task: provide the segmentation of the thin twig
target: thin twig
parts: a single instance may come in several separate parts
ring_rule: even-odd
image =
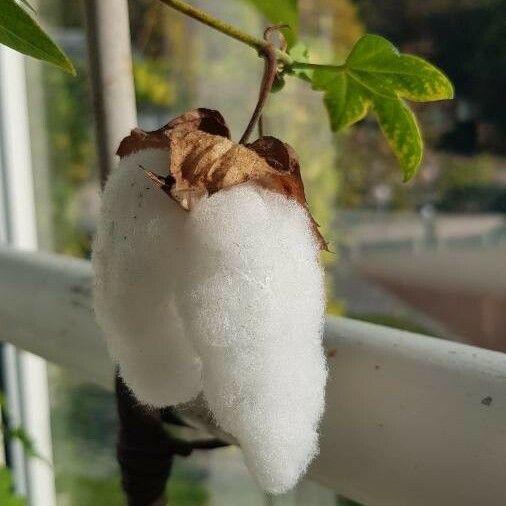
[[[264,124],[263,115],[261,114],[258,119],[258,134],[259,138],[263,137],[264,135]]]
[[[263,39],[246,33],[234,26],[219,19],[214,17],[207,13],[188,4],[182,0],[159,0],[164,4],[218,31],[255,49],[262,54],[271,43],[267,37]],[[346,69],[346,65],[322,64],[296,61],[286,52],[287,47],[284,42],[280,48],[274,47],[274,51],[278,62],[284,64],[285,68],[298,69],[318,69],[325,70],[342,71]],[[288,26],[286,25],[281,25],[267,29],[270,31]]]
[[[214,17],[207,13],[188,4],[182,0],[159,0],[164,4],[226,35],[244,43],[260,52],[266,48],[270,43],[269,41],[246,33],[234,26]],[[277,60],[289,66],[294,62],[288,53],[278,48],[274,48],[274,52]]]

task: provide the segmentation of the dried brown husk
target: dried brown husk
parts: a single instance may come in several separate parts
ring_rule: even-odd
[[[217,111],[201,108],[188,112],[170,122],[159,130],[148,132],[138,129],[133,130],[121,143],[117,152],[120,158],[141,150],[151,148],[170,149],[169,176],[162,177],[149,172],[150,177],[165,191],[186,210],[190,210],[199,199],[222,190],[249,181],[262,187],[294,199],[305,208],[312,222],[314,234],[321,249],[327,250],[327,244],[318,229],[318,225],[312,217],[308,208],[296,153],[289,145],[273,137],[265,136],[250,144],[242,145],[230,141],[230,132],[222,115]]]

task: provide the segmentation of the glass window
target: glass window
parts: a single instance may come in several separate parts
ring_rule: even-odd
[[[506,177],[504,158],[504,79],[496,79],[500,68],[504,69],[504,47],[499,40],[499,24],[505,13],[501,2],[443,1],[301,0],[301,36],[311,46],[315,60],[342,59],[365,30],[389,37],[401,50],[426,56],[448,72],[458,91],[457,100],[416,107],[426,141],[426,154],[420,174],[410,185],[403,185],[397,165],[371,116],[352,129],[336,135],[330,133],[321,97],[301,82],[289,82],[281,94],[272,95],[264,122],[264,130],[291,143],[298,151],[311,207],[334,251],[324,257],[328,276],[329,312],[441,337],[461,340],[504,351],[505,297],[486,293],[475,283],[481,258],[497,269],[505,243]],[[82,14],[76,2],[42,0],[38,12],[77,66],[78,78],[73,78],[50,66],[29,62],[28,74],[39,233],[44,250],[88,258],[99,201],[99,183],[91,112]],[[153,130],[187,109],[202,106],[219,109],[232,127],[234,139],[239,139],[256,101],[262,63],[251,50],[168,9],[160,3],[140,0],[130,3],[135,81],[140,127]],[[70,371],[50,366],[50,385],[57,494],[59,506],[121,505],[122,499],[115,457],[116,418],[113,394],[75,379]],[[264,497],[247,474],[239,450],[229,448],[178,459],[169,486],[170,505],[310,505],[353,504],[329,490],[306,481],[284,498]],[[195,2],[214,14],[253,33],[260,33],[266,23],[248,3],[229,0],[222,2]]]

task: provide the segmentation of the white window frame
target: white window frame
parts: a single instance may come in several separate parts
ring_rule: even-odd
[[[24,56],[4,46],[0,46],[0,148],[1,152],[0,167],[0,242],[24,251],[36,251],[38,246],[33,181]],[[3,346],[2,361],[10,421],[15,426],[21,426],[31,438],[38,453],[44,459],[28,457],[19,441],[13,440],[8,442],[14,474],[15,489],[18,494],[26,496],[31,506],[56,506],[54,475],[51,465],[52,453],[49,400],[46,362],[42,358],[16,348],[9,343]],[[30,318],[28,313],[24,318]]]

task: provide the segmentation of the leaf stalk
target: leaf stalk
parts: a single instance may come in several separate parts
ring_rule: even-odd
[[[346,64],[339,65],[329,64],[320,64],[305,62],[293,61],[289,68],[296,69],[307,69],[314,70],[318,69],[323,70],[327,70],[342,71],[346,70]]]

